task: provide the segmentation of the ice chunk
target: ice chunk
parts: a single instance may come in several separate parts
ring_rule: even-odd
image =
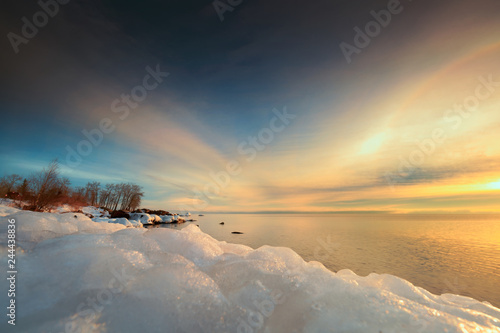
[[[130,220],[135,220],[140,222],[143,224],[153,224],[154,219],[151,215],[144,213],[131,213],[130,216]]]
[[[155,214],[152,214],[150,215],[152,219],[153,224],[154,223],[159,223],[163,222],[163,219],[159,216]]]
[[[161,218],[163,223],[169,223],[173,221],[173,216],[169,215],[161,215],[160,218]]]

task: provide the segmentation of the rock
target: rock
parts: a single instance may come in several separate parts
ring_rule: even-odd
[[[225,224],[225,222],[221,222],[218,224],[223,225]]]
[[[145,208],[141,208],[143,209],[137,209],[131,212],[134,213],[144,213],[150,215],[156,215],[160,216],[167,215],[173,215],[169,212],[164,210],[153,210]]]
[[[165,215],[169,215],[171,214],[167,211],[163,210],[148,210],[148,214],[152,215],[156,215],[160,216]]]
[[[122,210],[119,210],[111,212],[110,217],[111,218],[123,218],[130,219],[130,215],[129,213]]]
[[[243,234],[243,232],[233,231],[232,234]]]

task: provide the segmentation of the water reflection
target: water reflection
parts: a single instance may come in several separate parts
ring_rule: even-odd
[[[207,214],[196,222],[154,226],[181,229],[190,224],[198,224],[202,230],[218,240],[244,244],[255,248],[265,245],[291,247],[307,261],[314,260],[322,262],[327,268],[336,271],[347,268],[360,275],[367,275],[373,272],[397,275],[436,294],[449,293],[459,294],[490,302],[500,308],[500,224],[500,216],[496,215],[356,215],[278,214],[231,214],[223,215]],[[241,231],[241,235],[230,234],[233,231]],[[220,225],[220,221],[225,221],[225,225]]]

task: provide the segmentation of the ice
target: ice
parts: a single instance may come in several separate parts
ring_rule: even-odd
[[[133,220],[141,222],[143,224],[153,224],[153,222],[155,219],[155,218],[148,214],[144,213],[131,213],[130,216],[130,220]]]
[[[67,204],[63,204],[65,205],[60,206],[55,209],[52,210],[52,212],[60,213],[64,213],[76,211],[75,207],[72,206]]]
[[[96,222],[81,214],[57,214],[26,212],[0,206],[0,214],[5,215],[0,221],[1,253],[6,257],[6,227],[8,219],[16,219],[18,243],[17,307],[16,330],[20,332],[293,332],[493,332],[500,332],[500,309],[466,297],[448,294],[438,296],[395,276],[373,274],[361,278],[348,269],[333,273],[317,262],[306,262],[291,249],[266,246],[256,249],[241,245],[217,241],[194,225],[178,230],[163,228],[129,228],[119,223]],[[1,293],[0,300],[6,305],[6,293]],[[6,280],[2,278],[1,289],[7,290]]]
[[[127,227],[133,227],[142,228],[143,226],[144,225],[140,222],[135,220],[129,220],[125,218],[112,218],[112,219],[105,217],[96,217],[98,218],[93,218],[91,219],[95,222],[114,223],[115,223],[123,225]]]
[[[81,233],[102,234],[111,233],[126,227],[120,224],[104,223],[96,223],[82,213],[66,213],[62,214],[25,211],[9,207],[0,206],[0,212],[6,211],[11,213],[3,216],[0,225],[0,234],[5,237],[1,238],[3,246],[7,239],[7,226],[9,218],[16,220],[16,241],[19,247],[28,249],[45,240],[62,236]]]
[[[91,206],[86,206],[88,207],[83,207],[82,210],[83,213],[92,215],[94,217],[110,217],[109,212],[103,209]]]
[[[151,214],[152,222],[155,223],[159,223],[163,222],[163,219],[159,216],[155,214]]]
[[[169,223],[173,221],[173,216],[169,215],[161,215],[160,218],[161,218],[163,223]]]

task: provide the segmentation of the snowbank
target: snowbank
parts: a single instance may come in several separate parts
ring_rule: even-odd
[[[18,311],[16,330],[22,332],[361,332],[500,332],[500,309],[473,299],[449,294],[437,296],[394,276],[373,274],[367,277],[360,277],[347,270],[333,273],[317,262],[306,263],[291,249],[265,246],[255,250],[246,246],[217,241],[192,224],[181,230],[162,228],[127,228],[121,224],[95,222],[81,214],[52,214],[17,211],[0,206],[0,222],[1,252],[6,258],[7,219],[15,218],[17,227],[18,253],[17,297]],[[1,289],[8,290],[7,281],[2,278]],[[0,300],[6,305],[6,293],[1,293]]]

